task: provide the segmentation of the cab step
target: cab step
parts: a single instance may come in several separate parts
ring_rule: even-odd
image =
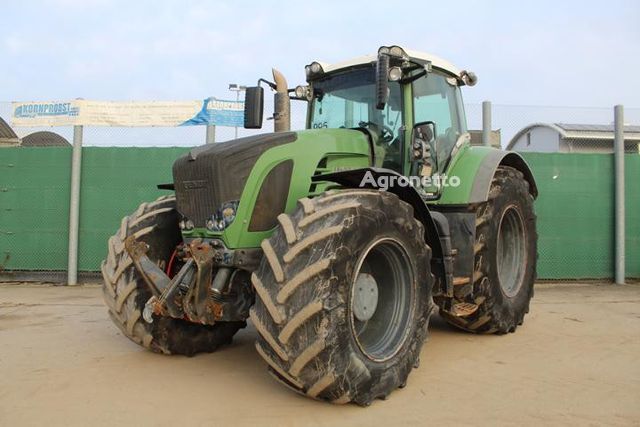
[[[470,315],[474,313],[479,309],[479,305],[472,303],[461,302],[453,304],[450,314],[456,317],[465,317]]]
[[[462,286],[470,283],[470,278],[468,277],[454,277],[453,282],[453,286]]]

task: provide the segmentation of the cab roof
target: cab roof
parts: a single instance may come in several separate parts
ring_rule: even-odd
[[[461,70],[449,62],[435,55],[417,51],[404,49],[407,55],[413,58],[431,62],[432,66],[449,73],[457,77],[460,75]],[[377,61],[377,54],[372,55],[367,55],[354,58],[344,61],[338,63],[330,64],[318,61],[326,74],[334,71],[359,65],[374,63]]]

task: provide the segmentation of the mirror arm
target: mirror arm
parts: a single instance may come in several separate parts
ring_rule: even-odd
[[[259,87],[261,82],[262,82],[268,85],[272,90],[276,90],[277,89],[277,85],[274,83],[262,78],[260,78],[257,83],[257,84]]]
[[[408,77],[404,78],[399,81],[402,84],[407,84],[412,83],[416,80],[428,74],[426,70],[424,70],[419,73],[413,76]]]

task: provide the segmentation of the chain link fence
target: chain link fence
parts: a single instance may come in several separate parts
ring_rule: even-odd
[[[499,134],[500,147],[507,148],[517,133],[534,124],[564,125],[571,133],[576,126],[596,125],[594,132],[613,132],[613,106],[609,108],[511,105],[492,104],[492,129]],[[183,127],[133,128],[109,127],[84,127],[83,146],[110,147],[190,147],[204,144],[206,140],[206,130],[204,126],[181,126]],[[273,97],[265,96],[265,118],[262,129],[255,130],[229,127],[215,127],[215,142],[222,142],[241,137],[272,131],[274,123],[269,119],[273,114]],[[73,127],[19,127],[14,130],[21,139],[34,132],[47,131],[56,132],[72,144]],[[481,131],[482,127],[482,103],[469,103],[464,105],[469,130]],[[291,129],[296,130],[305,128],[307,106],[306,102],[292,100],[291,105]],[[625,125],[632,126],[633,134],[638,132],[633,126],[640,126],[640,108],[625,108]],[[577,146],[584,145],[586,149],[597,151],[594,146],[604,135],[586,134],[578,137],[583,141],[576,141]],[[10,124],[12,109],[10,102],[0,102],[0,117]],[[517,151],[527,151],[520,146]],[[529,151],[541,151],[535,147]],[[590,130],[578,128],[583,131]]]
[[[613,180],[613,108],[550,107],[494,104],[491,109],[495,145],[522,152],[532,168],[541,192],[537,203],[539,246],[538,276],[544,279],[607,279],[613,277],[614,213]],[[172,161],[192,147],[206,143],[206,129],[203,125],[172,128],[140,128],[84,127],[83,147],[79,263],[80,274],[95,274],[104,258],[107,238],[118,228],[122,216],[136,209],[138,204],[167,193],[155,188],[158,183],[171,182]],[[0,143],[0,278],[4,280],[31,275],[41,280],[64,281],[66,276],[68,242],[71,147],[25,150]],[[628,277],[640,277],[640,114],[640,108],[625,108],[626,221],[627,225],[626,253]],[[273,99],[266,98],[265,119],[262,130],[225,127],[215,128],[215,141],[221,142],[272,130]],[[39,128],[14,128],[14,132],[23,140],[35,132],[50,131],[60,135],[71,144],[73,140],[73,127]],[[482,127],[482,104],[465,104],[468,129],[480,131]],[[291,101],[292,129],[304,129],[306,117],[306,102]],[[0,117],[10,124],[12,111],[10,102],[0,102]]]

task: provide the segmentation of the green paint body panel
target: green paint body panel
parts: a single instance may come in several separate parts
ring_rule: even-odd
[[[469,202],[472,188],[480,165],[487,155],[498,150],[490,147],[478,146],[471,146],[467,144],[462,147],[452,160],[450,164],[447,168],[446,175],[449,177],[457,176],[460,180],[460,185],[456,187],[450,186],[444,187],[440,198],[429,203],[437,205],[464,205]]]

